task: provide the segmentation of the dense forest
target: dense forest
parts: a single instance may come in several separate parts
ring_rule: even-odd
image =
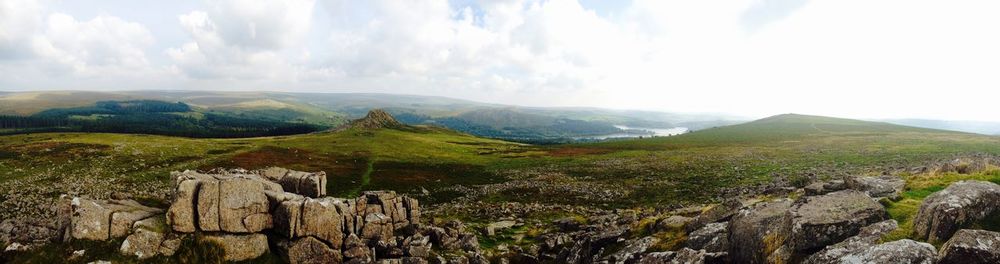
[[[134,101],[105,101],[97,102],[93,106],[51,109],[29,116],[0,116],[0,133],[9,134],[36,132],[98,132],[150,134],[193,137],[229,138],[286,135],[314,132],[328,128],[320,125],[278,121],[267,118],[257,118],[245,115],[233,116],[222,113],[206,113],[194,111],[189,105],[181,102],[168,102],[149,100],[138,100]]]

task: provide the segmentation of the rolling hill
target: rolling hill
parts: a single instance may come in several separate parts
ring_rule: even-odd
[[[434,125],[441,126],[479,136],[527,142],[571,142],[580,137],[620,133],[625,132],[614,125],[644,128],[667,128],[682,126],[693,130],[736,123],[743,119],[720,115],[706,114],[702,115],[678,114],[644,111],[632,111],[591,108],[549,108],[496,105],[442,97],[407,95],[358,93],[299,93],[253,92],[164,91],[82,92],[75,91],[12,93],[0,95],[0,115],[28,116],[49,110],[88,107],[102,101],[120,101],[153,100],[167,102],[180,102],[190,105],[194,112],[216,114],[236,118],[255,119],[270,122],[285,122],[314,125],[322,127],[337,127],[348,119],[361,117],[370,109],[381,108],[399,117],[404,123]]]

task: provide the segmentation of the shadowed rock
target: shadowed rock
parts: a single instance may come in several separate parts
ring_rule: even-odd
[[[1000,233],[991,231],[963,229],[956,232],[952,238],[942,246],[939,264],[961,264],[1000,263]]]
[[[894,220],[887,220],[862,228],[857,235],[836,244],[828,246],[822,250],[814,254],[803,261],[804,264],[814,264],[837,263],[845,256],[853,252],[858,252],[864,249],[872,246],[878,243],[882,236],[898,228],[898,223]]]
[[[222,234],[220,235],[204,235],[201,240],[216,244],[222,248],[224,252],[224,259],[227,261],[243,261],[258,258],[268,251],[268,241],[266,235],[262,234],[245,234],[241,235],[229,234]]]
[[[729,255],[735,263],[772,263],[771,259],[778,256],[773,254],[782,246],[789,237],[788,223],[789,219],[785,216],[792,205],[792,200],[786,199],[762,203],[740,211],[732,217],[730,222],[729,243]]]
[[[958,230],[983,220],[995,212],[1000,206],[1000,185],[983,181],[959,181],[942,190],[930,195],[923,202],[914,220],[914,233],[917,237],[933,243],[946,241]]]

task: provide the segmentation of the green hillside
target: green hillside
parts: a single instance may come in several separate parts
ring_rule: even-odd
[[[87,133],[43,133],[0,137],[0,204],[9,196],[26,196],[50,199],[67,192],[82,192],[104,197],[116,192],[132,193],[151,201],[162,200],[170,183],[169,171],[187,169],[287,167],[300,170],[329,172],[329,193],[340,196],[371,189],[388,189],[419,195],[426,189],[431,193],[422,198],[431,204],[464,195],[487,202],[513,201],[585,205],[616,208],[640,206],[671,206],[712,201],[733,193],[758,193],[777,186],[800,186],[814,180],[850,175],[906,172],[911,168],[966,155],[1000,153],[1000,138],[842,119],[792,115],[783,115],[744,124],[699,131],[680,136],[616,141],[602,143],[534,146],[480,138],[440,128],[421,126],[398,129],[350,129],[334,132],[275,137],[232,139],[197,139],[142,135]],[[474,192],[458,191],[455,186],[469,187],[493,183],[506,183]],[[13,213],[4,209],[2,217]]]

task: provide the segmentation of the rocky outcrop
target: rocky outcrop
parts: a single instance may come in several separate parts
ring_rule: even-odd
[[[952,238],[942,246],[939,264],[959,264],[1000,263],[1000,233],[991,231],[963,229],[956,232]]]
[[[862,227],[888,219],[888,214],[882,205],[874,201],[862,192],[851,190],[845,190],[818,196],[808,196],[799,201],[790,209],[789,213],[791,224],[787,244],[795,254],[808,254],[819,250],[828,245],[834,244],[857,234]]]
[[[139,221],[134,224],[132,234],[128,236],[120,246],[119,251],[122,255],[131,256],[135,257],[141,260],[160,255],[167,256],[172,256],[179,248],[181,243],[182,235],[170,233],[163,217],[158,216]]]
[[[659,241],[659,239],[651,236],[624,243],[627,245],[607,258],[608,262],[617,264],[632,263],[636,261],[644,252]]]
[[[862,228],[858,234],[839,243],[825,247],[824,249],[810,256],[803,261],[804,264],[814,264],[837,263],[848,254],[861,251],[878,243],[882,236],[898,228],[898,223],[894,220],[887,220]]]
[[[793,203],[787,199],[761,203],[742,210],[733,216],[730,222],[729,243],[729,255],[735,263],[772,263],[777,258],[783,258],[775,253],[785,242],[789,237],[789,218],[785,216]]]
[[[828,262],[820,262],[822,263],[851,264],[860,263],[873,264],[935,264],[936,256],[935,248],[930,244],[918,242],[911,240],[905,239],[876,245],[856,251],[848,252]]]
[[[281,185],[269,181],[257,175],[251,174],[203,174],[191,171],[173,173],[176,184],[173,202],[167,212],[167,222],[174,231],[189,233],[195,231],[241,233],[254,233],[270,228],[273,223],[269,211],[271,207],[265,191],[283,192]]]
[[[917,237],[932,242],[942,242],[947,240],[958,230],[971,225],[986,218],[995,213],[1000,206],[1000,185],[983,181],[962,181],[954,183],[945,189],[937,192],[925,198],[914,220],[914,232]]]
[[[369,130],[387,128],[393,129],[406,127],[407,126],[399,122],[389,113],[381,109],[373,109],[368,112],[366,116],[360,119],[354,120],[349,123],[335,129],[335,131],[341,131],[349,129],[356,129]]]
[[[891,199],[897,199],[905,186],[905,182],[901,177],[888,175],[880,175],[882,176],[853,177],[849,177],[845,182],[848,188],[864,192],[874,198],[878,198],[885,197]]]

